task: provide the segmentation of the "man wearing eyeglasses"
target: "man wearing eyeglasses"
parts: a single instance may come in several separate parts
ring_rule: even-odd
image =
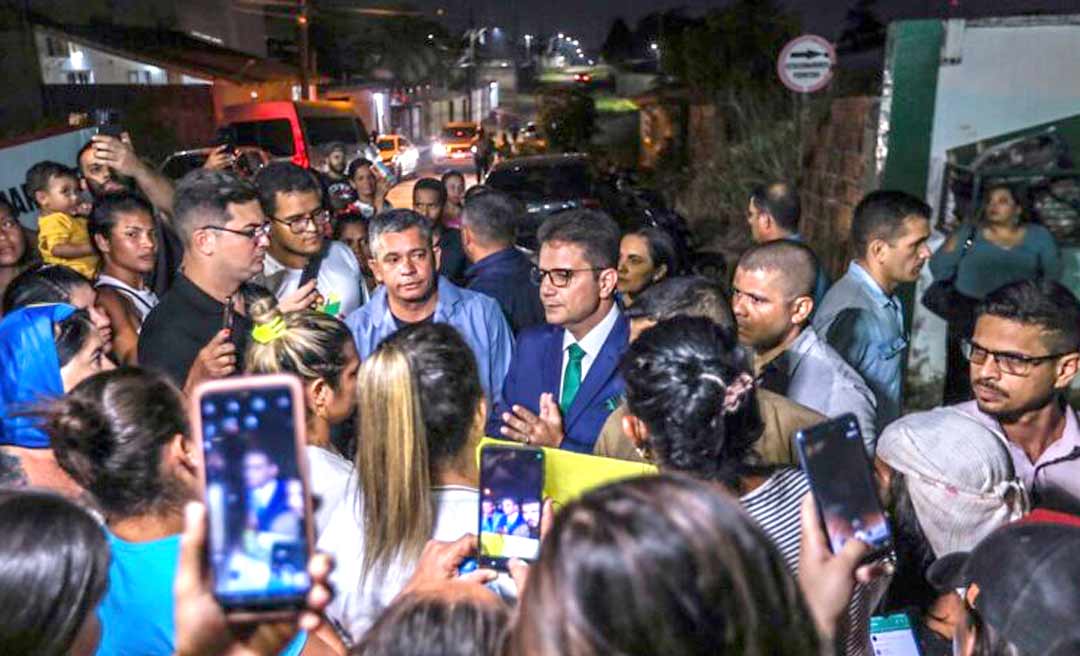
[[[487,426],[489,435],[590,454],[608,415],[617,407],[625,388],[616,368],[629,340],[629,325],[615,302],[620,232],[614,221],[600,212],[573,209],[548,218],[537,231],[540,248],[538,265],[532,272],[548,324],[527,329],[520,334],[503,389],[504,404],[496,406]]]
[[[178,185],[174,199],[173,224],[184,243],[184,255],[181,268],[172,285],[143,323],[138,342],[138,361],[141,366],[163,372],[178,386],[189,388],[202,379],[228,376],[241,369],[251,327],[239,291],[242,285],[262,270],[269,243],[269,226],[253,186],[230,172],[199,170],[186,175]]]
[[[330,213],[322,207],[322,188],[314,174],[290,162],[274,162],[261,169],[255,179],[261,205],[271,224],[271,238],[261,277],[255,280],[268,288],[281,300],[300,294],[300,305],[311,305],[333,316],[345,317],[364,303],[360,265],[352,251],[342,243],[324,239],[330,220]]]
[[[1080,426],[1076,413],[1066,402],[1066,393],[1080,366],[1080,303],[1070,291],[1059,283],[1043,280],[1012,283],[989,294],[977,309],[974,335],[962,346],[970,364],[970,374],[975,400],[955,406],[985,424],[1004,438],[1018,475],[1031,493],[1034,506],[1075,513],[1080,512]]]

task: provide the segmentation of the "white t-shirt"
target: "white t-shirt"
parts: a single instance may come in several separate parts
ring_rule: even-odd
[[[353,252],[341,242],[330,241],[327,253],[320,266],[317,283],[317,289],[328,305],[339,304],[335,316],[343,318],[362,305],[361,290],[361,269]],[[299,286],[302,270],[285,267],[268,253],[264,262],[264,274],[269,277],[283,271],[282,277],[276,291],[276,296],[280,299],[295,291]]]
[[[353,642],[358,642],[400,591],[413,572],[415,563],[398,563],[386,570],[381,577],[370,575],[361,589],[360,582],[364,550],[362,520],[356,494],[348,494],[343,502],[336,507],[325,531],[318,541],[318,550],[334,557],[335,567],[331,577],[336,596],[327,609],[326,614],[350,634]],[[476,489],[457,486],[433,488],[435,508],[435,526],[432,537],[441,541],[455,541],[467,533],[477,533],[479,494]]]
[[[349,483],[353,470],[353,465],[343,457],[327,449],[308,444],[305,448],[309,467],[309,481],[315,507],[315,526],[317,539],[322,536],[336,507],[344,502],[348,495]]]

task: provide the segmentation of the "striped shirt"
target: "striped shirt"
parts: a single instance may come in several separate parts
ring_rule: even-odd
[[[810,492],[809,482],[803,471],[797,468],[785,467],[777,470],[761,486],[739,498],[743,508],[755,521],[777,548],[793,576],[797,576],[801,533],[801,506],[803,497]],[[881,597],[890,579],[884,576],[869,587],[857,584],[848,610],[846,626],[841,626],[841,635],[845,648],[845,656],[870,656],[869,635],[869,620],[872,608]]]
[[[761,486],[739,498],[743,507],[776,546],[792,574],[797,576],[800,547],[801,527],[801,503],[805,495],[810,492],[808,480],[803,472],[799,468],[786,467],[776,470]]]

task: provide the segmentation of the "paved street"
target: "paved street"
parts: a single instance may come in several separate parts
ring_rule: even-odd
[[[429,163],[420,164],[416,174],[401,182],[391,189],[387,197],[390,203],[397,208],[412,208],[412,191],[417,180],[424,177],[440,177],[447,167],[439,167],[438,169]],[[458,169],[465,175],[467,189],[477,183],[475,173],[471,167]]]

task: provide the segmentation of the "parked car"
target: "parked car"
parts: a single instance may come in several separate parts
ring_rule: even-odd
[[[243,104],[225,107],[225,122],[223,128],[228,132],[233,143],[239,146],[256,146],[266,150],[272,159],[289,160],[302,167],[318,168],[322,165],[332,144],[339,143],[345,145],[348,159],[362,155],[369,142],[369,133],[361,118],[354,112],[352,103],[347,101],[273,101]]]
[[[577,208],[601,209],[607,212],[619,221],[624,218],[613,198],[613,189],[601,181],[586,156],[582,154],[561,154],[520,157],[500,162],[493,167],[484,184],[513,196],[524,205],[525,214],[518,228],[518,246],[531,250],[536,250],[536,230],[546,217],[560,212]]]
[[[548,145],[547,141],[540,132],[539,128],[536,123],[529,121],[518,135],[517,142],[517,151],[523,155],[539,154],[545,152]]]
[[[394,172],[399,180],[416,173],[418,167],[419,151],[404,135],[389,134],[380,135],[376,143],[382,162]]]
[[[166,158],[159,168],[162,174],[174,181],[179,179],[191,171],[202,167],[215,147],[206,147],[176,152]],[[271,159],[265,150],[251,146],[237,146],[236,151],[235,169],[246,177],[251,177]]]
[[[432,141],[431,152],[431,158],[434,166],[447,166],[471,164],[473,160],[479,130],[476,124],[469,122],[452,122],[446,124],[440,134]]]

